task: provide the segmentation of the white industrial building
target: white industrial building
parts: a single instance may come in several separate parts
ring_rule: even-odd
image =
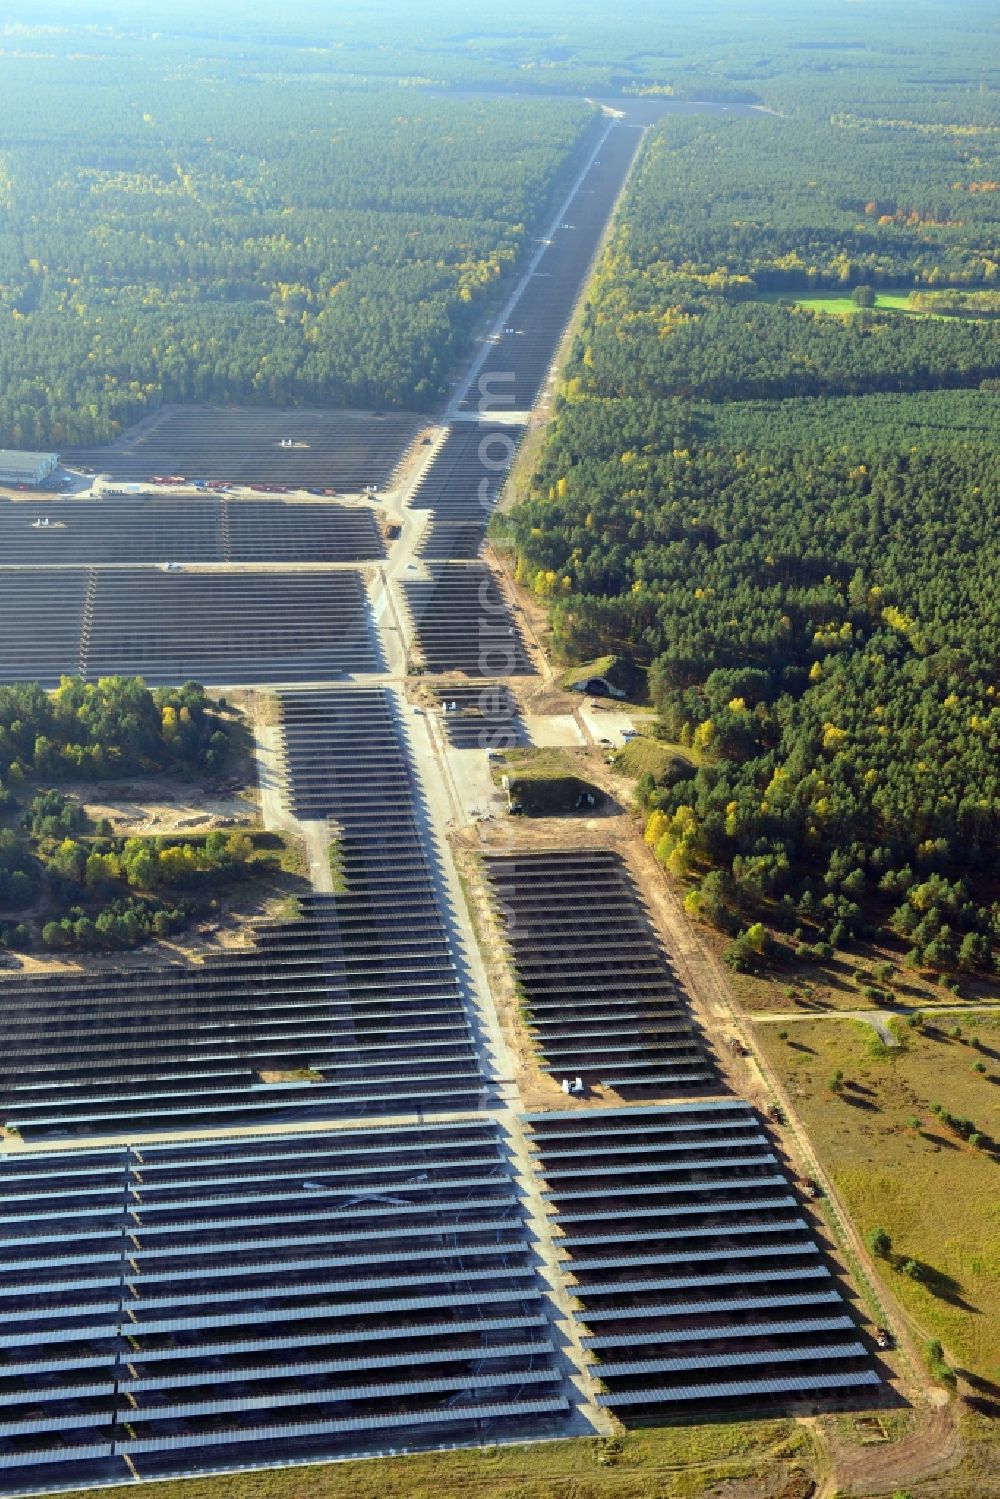
[[[0,484],[17,484],[38,485],[54,472],[59,463],[59,454],[0,449]]]

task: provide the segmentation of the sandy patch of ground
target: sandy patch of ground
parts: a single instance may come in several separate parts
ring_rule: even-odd
[[[275,891],[262,893],[235,912],[220,912],[168,940],[153,941],[131,950],[80,954],[78,959],[53,953],[25,953],[16,955],[17,966],[9,971],[22,976],[62,975],[77,976],[85,973],[155,968],[187,967],[200,964],[211,956],[251,948],[255,944],[254,923],[262,919],[274,919],[287,911],[288,895]],[[0,993],[5,973],[0,972]]]
[[[72,801],[83,806],[92,822],[108,819],[116,835],[137,836],[201,834],[223,827],[250,827],[260,822],[255,793],[248,789],[213,792],[165,778],[144,780],[140,787],[131,781],[113,782],[60,783],[60,789]]]
[[[577,719],[570,714],[557,714],[547,715],[525,714],[523,721],[528,738],[533,747],[578,747],[585,744],[585,738]]]

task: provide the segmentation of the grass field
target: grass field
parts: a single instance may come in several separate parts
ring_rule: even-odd
[[[899,1049],[883,1047],[869,1026],[855,1022],[814,1020],[789,1026],[785,1040],[775,1026],[758,1026],[757,1038],[791,1092],[808,1134],[863,1236],[880,1226],[892,1237],[892,1256],[879,1263],[922,1339],[939,1338],[953,1363],[987,1386],[991,1397],[1000,1394],[1000,1199],[997,1194],[1000,1126],[1000,1018],[958,1013],[936,1016],[922,1034],[900,1024],[903,1043]],[[936,1103],[955,1117],[971,1119],[983,1138],[976,1146],[931,1112]],[[845,1076],[840,1095],[831,1090],[828,1082],[839,1069]],[[906,1260],[917,1264],[917,1278],[902,1269]],[[953,1025],[960,1026],[961,1037],[951,1035]]]
[[[698,753],[688,748],[640,735],[626,744],[614,757],[614,768],[621,773],[636,779],[649,772],[657,781],[676,759],[682,759],[693,767],[699,763]]]
[[[774,304],[789,303],[808,310],[840,316],[852,316],[860,310],[853,302],[851,292],[809,295],[795,296],[789,293],[761,293],[756,300]],[[888,288],[876,293],[875,309],[881,311],[891,310],[901,312],[909,316],[942,318],[954,315],[913,309],[909,304],[910,288]]]
[[[901,950],[859,944],[851,953],[836,952],[833,958],[807,961],[789,960],[777,963],[758,974],[727,974],[728,985],[744,1010],[751,1014],[782,1013],[799,1017],[826,1010],[850,1011],[895,1006],[925,1010],[946,1010],[960,1004],[1000,1003],[1000,983],[993,974],[958,975],[958,993],[934,981],[934,975],[906,969]],[[704,926],[698,930],[720,957],[730,939]],[[865,986],[877,989],[883,999],[875,999],[862,993]],[[890,968],[892,976],[882,977]]]

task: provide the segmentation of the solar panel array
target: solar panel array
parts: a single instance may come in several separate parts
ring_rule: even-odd
[[[335,903],[342,942],[346,942],[358,922],[366,935],[368,957],[384,991],[377,998],[395,1014],[399,1045],[414,1045],[422,1036],[443,1074],[452,1055],[469,1089],[482,1081],[477,1073],[452,946],[444,918],[447,898],[439,881],[434,846],[411,763],[394,693],[389,688],[283,692],[280,698],[288,804],[299,819],[327,820],[338,841],[338,864],[347,890]],[[444,1075],[439,1083],[430,1077],[427,1085],[454,1090],[455,1082]]]
[[[0,683],[36,680],[47,686],[57,685],[61,675],[77,673],[80,669],[81,634],[85,608],[93,589],[90,574],[84,569],[39,569],[9,570],[0,569]]]
[[[38,977],[15,973],[4,978],[0,1016],[0,1116],[27,1137],[125,1134],[140,1129],[181,1129],[398,1112],[420,1108],[474,1108],[481,1102],[482,1081],[456,975],[434,902],[417,880],[379,883],[358,878],[358,889],[340,897],[303,897],[301,920],[258,922],[253,946],[210,956],[199,966],[150,967]]]
[[[493,572],[483,563],[444,562],[427,564],[428,580],[406,581],[402,587],[414,634],[414,658],[429,673],[462,672],[475,677],[500,677],[535,673],[521,632]]]
[[[237,483],[279,483],[295,488],[315,486],[357,490],[368,484],[388,486],[422,419],[412,413],[389,412],[376,415],[331,410],[248,408],[233,407],[216,409],[192,406],[169,408],[133,427],[115,447],[80,449],[63,453],[70,466],[86,466],[121,482],[142,482],[160,475],[179,474],[191,479]]]
[[[435,688],[435,695],[441,711],[443,725],[449,744],[456,749],[477,749],[487,751],[503,751],[524,742],[525,732],[514,697],[503,681],[484,681],[475,685],[451,683],[445,683]]]
[[[737,1100],[704,1103],[542,1114],[527,1118],[537,1166],[565,1260],[565,1270],[600,1387],[597,1402],[623,1417],[838,1398],[870,1405],[882,1381],[838,1283],[820,1252],[814,1232],[754,1111]]]
[[[0,569],[0,681],[36,680],[51,686],[63,673],[93,678],[108,674],[142,675],[151,685],[179,683],[192,678],[218,685],[331,679],[348,673],[377,671],[381,664],[361,574],[350,569],[302,572],[208,571],[162,572],[151,567]]]
[[[560,1077],[571,1077],[623,1091],[641,1088],[697,1090],[712,1080],[712,1073],[690,1018],[687,1002],[671,966],[651,928],[632,879],[618,854],[600,849],[487,856],[484,865],[509,948],[527,1022],[545,1070]]]
[[[488,1119],[447,1124],[230,1138],[201,1142],[0,1157],[3,1278],[0,1287],[0,1467],[7,1487],[131,1480],[126,1458],[144,1479],[193,1468],[237,1466],[499,1436],[513,1423],[517,1434],[559,1434],[555,1422],[569,1407],[504,1134]]]
[[[432,519],[417,548],[417,556],[426,561],[469,560],[478,556],[489,517],[523,437],[524,428],[519,425],[502,425],[486,422],[461,422],[450,427],[433,462],[413,493],[411,508],[432,510]]]
[[[498,398],[493,407],[520,411],[532,409],[541,391],[568,322],[641,139],[640,129],[624,124],[614,124],[567,210],[569,218],[560,226],[509,315],[508,323],[483,365],[480,379]],[[470,396],[465,405],[473,407],[479,398]]]
[[[176,498],[159,494],[147,497],[113,497],[28,504],[0,499],[0,554],[5,564],[24,566],[88,564],[219,562],[354,562],[383,559],[386,552],[373,511],[366,506],[349,506],[330,501],[232,500],[218,497]]]

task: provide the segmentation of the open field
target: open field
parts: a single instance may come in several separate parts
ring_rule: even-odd
[[[930,975],[907,969],[903,962],[904,952],[870,944],[860,944],[850,953],[836,952],[831,959],[777,963],[758,974],[729,973],[729,985],[742,1007],[751,1015],[781,1013],[801,1017],[825,1010],[849,1011],[880,1006],[885,1008],[939,1010],[964,1004],[1000,1003],[1000,981],[989,975],[960,975],[957,995],[932,980]],[[698,928],[703,941],[721,954],[730,939],[702,925]],[[877,1000],[861,992],[866,985],[877,989],[883,997]],[[890,978],[882,979],[887,964],[893,970]]]
[[[922,1340],[940,1338],[951,1361],[978,1381],[974,1387],[1000,1400],[996,1377],[1000,1351],[1000,1221],[996,1205],[997,1147],[995,1139],[1000,1079],[1000,1019],[981,1015],[938,1016],[922,1033],[901,1026],[902,1046],[884,1048],[867,1025],[816,1021],[795,1025],[784,1040],[774,1027],[758,1027],[758,1040],[789,1089],[810,1138],[863,1235],[878,1225],[892,1238],[893,1256],[879,1265]],[[983,1138],[975,1146],[931,1111],[937,1102],[952,1116],[971,1119]],[[840,1096],[827,1085],[838,1069],[845,1074]],[[902,1271],[906,1260],[917,1262],[918,1279]],[[951,1036],[953,1023],[961,1027],[961,1038]]]
[[[760,293],[756,300],[774,304],[786,303],[812,311],[841,316],[852,316],[860,310],[853,302],[851,292],[810,295],[799,296],[785,292]],[[908,304],[911,288],[897,287],[876,291],[875,311],[897,311],[913,317],[949,318],[955,315],[914,309]]]

